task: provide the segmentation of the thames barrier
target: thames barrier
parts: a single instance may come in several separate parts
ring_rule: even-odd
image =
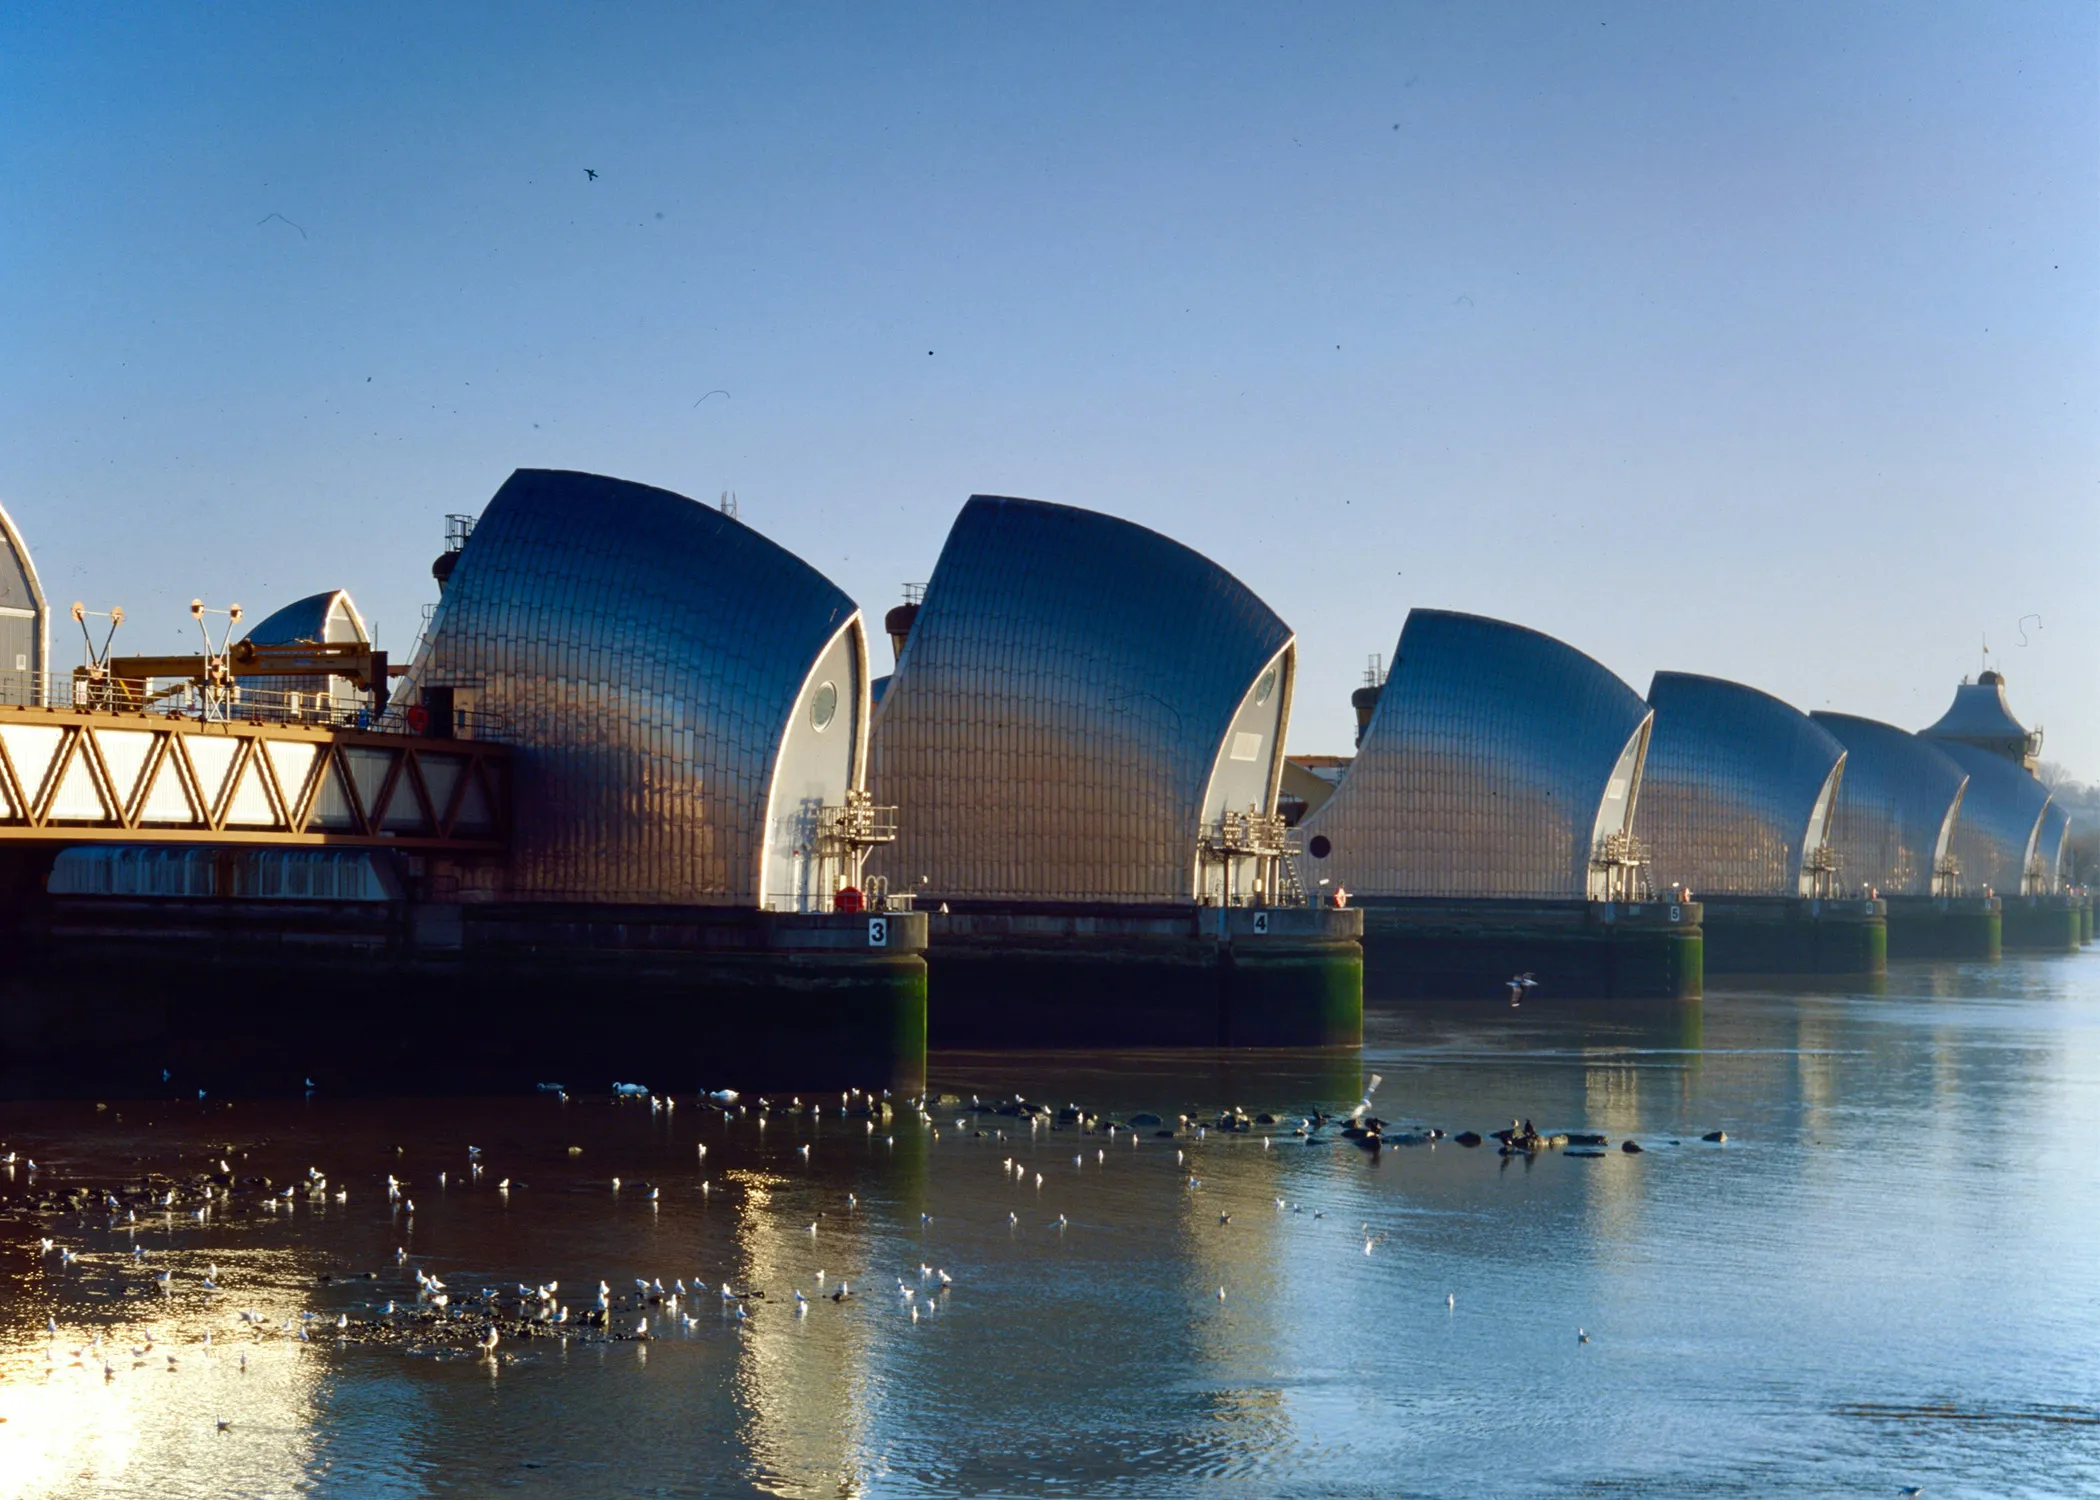
[[[602,475],[522,469],[477,514],[451,517],[432,614],[407,663],[390,662],[341,587],[288,603],[257,624],[194,603],[194,653],[121,655],[121,617],[74,606],[82,663],[51,668],[52,612],[11,518],[1,573],[0,917],[15,957],[0,988],[0,1086],[13,1095],[129,1088],[466,1092],[601,1087],[642,1072],[692,1085],[729,1050],[742,1087],[917,1089],[930,1047],[1354,1047],[1367,994],[1495,1001],[1531,989],[1632,1003],[1696,1001],[1710,973],[1873,978],[1897,960],[2071,950],[2091,941],[2091,895],[2064,877],[2071,816],[2035,775],[2039,740],[2014,717],[1999,673],[1964,682],[1941,720],[1916,733],[1691,672],[1657,672],[1645,697],[1577,648],[1510,621],[1418,607],[1357,695],[1352,755],[1287,754],[1301,642],[1250,587],[1192,548],[1120,518],[1042,500],[976,495],[960,509],[927,584],[884,616],[894,670],[877,678],[862,610],[821,573],[721,508]],[[394,1021],[344,1046],[344,1024],[383,1008]]]

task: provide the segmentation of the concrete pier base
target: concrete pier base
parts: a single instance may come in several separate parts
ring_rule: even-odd
[[[2084,936],[2084,917],[2076,896],[2060,895],[2003,897],[2003,947],[2009,951],[2044,952],[2069,952],[2081,946]]]
[[[1377,998],[1429,998],[1502,997],[1511,975],[1530,971],[1552,994],[1588,998],[1690,999],[1703,993],[1702,911],[1699,903],[1476,900],[1429,898],[1364,898],[1357,903],[1363,911],[1367,993]]]
[[[929,1044],[936,1048],[1086,1047],[1353,1046],[1361,1043],[1363,986],[1362,917],[1354,910],[1288,907],[1123,906],[1106,903],[951,903],[949,912],[928,914]]]
[[[1955,897],[1901,896],[1885,898],[1888,955],[1891,960],[1938,959],[1965,961],[1994,961],[2000,957],[2002,942],[2002,918],[1999,899],[1991,896]]]
[[[715,908],[589,907],[50,897],[21,928],[0,987],[0,1093],[15,1096],[296,1093],[306,1086],[351,1094],[523,1092],[548,1083],[587,1093],[630,1081],[663,1093],[726,1086],[749,1090],[916,1089],[923,1084],[926,1010],[925,917],[889,915],[871,942],[869,916],[779,914]]]
[[[1879,899],[1853,898],[1820,900],[1777,897],[1704,896],[1707,969],[1714,974],[1807,974],[1862,976],[1886,974],[1888,955],[1886,904]]]

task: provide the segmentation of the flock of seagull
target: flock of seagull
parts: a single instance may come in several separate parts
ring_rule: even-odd
[[[275,1336],[297,1347],[321,1342],[390,1344],[416,1353],[468,1353],[494,1362],[506,1344],[540,1339],[641,1341],[697,1329],[708,1314],[742,1329],[768,1301],[766,1291],[726,1275],[712,1284],[701,1276],[633,1277],[631,1292],[602,1277],[569,1300],[557,1278],[499,1286],[455,1287],[417,1263],[404,1243],[395,1249],[393,1271],[321,1277],[323,1285],[399,1283],[397,1296],[364,1304],[361,1316],[303,1310],[291,1317],[271,1317],[243,1306],[223,1330],[256,1342]],[[1193,1194],[1205,1185],[1191,1166],[1192,1149],[1214,1136],[1258,1137],[1264,1151],[1284,1140],[1318,1144],[1327,1130],[1375,1150],[1384,1125],[1370,1111],[1380,1079],[1373,1074],[1356,1107],[1343,1115],[1316,1113],[1293,1121],[1233,1108],[1208,1121],[1183,1114],[1170,1123],[1142,1111],[1117,1121],[1071,1104],[1059,1110],[1018,1097],[996,1102],[942,1095],[903,1100],[850,1089],[833,1105],[744,1101],[732,1090],[716,1090],[699,1101],[728,1122],[749,1119],[762,1140],[770,1120],[782,1115],[835,1115],[859,1121],[866,1136],[894,1148],[896,1112],[904,1108],[937,1141],[952,1114],[954,1130],[991,1141],[1047,1145],[1050,1133],[1069,1129],[1094,1139],[1070,1158],[1075,1168],[1104,1167],[1112,1151],[1136,1150],[1147,1137],[1172,1142],[1183,1187]],[[350,1202],[350,1189],[317,1165],[282,1188],[265,1177],[237,1175],[229,1150],[209,1173],[118,1188],[77,1188],[38,1201],[45,1214],[73,1214],[80,1228],[101,1215],[103,1234],[130,1238],[129,1254],[94,1254],[49,1234],[40,1239],[40,1256],[63,1273],[118,1267],[116,1290],[133,1307],[142,1291],[171,1309],[178,1291],[195,1295],[212,1312],[232,1297],[215,1261],[197,1275],[158,1264],[139,1237],[146,1232],[191,1230],[252,1212],[267,1216]],[[215,1345],[210,1329],[190,1349],[166,1350],[148,1332],[138,1344],[108,1342],[101,1331],[68,1347],[55,1314],[47,1320],[46,1374],[65,1367],[96,1368],[112,1383],[124,1367],[178,1370],[186,1360],[215,1360],[230,1351],[245,1373],[248,1352]],[[895,1277],[894,1305],[912,1324],[938,1314],[957,1279],[947,1268],[921,1260],[912,1274]],[[810,1284],[791,1288],[790,1317],[805,1318],[816,1300],[842,1304],[858,1296],[850,1281],[816,1268]],[[386,1213],[408,1235],[416,1210],[409,1182],[389,1171],[382,1182]],[[467,1182],[507,1195],[525,1186],[506,1176],[489,1183],[483,1148],[469,1145],[462,1168]],[[1045,1173],[1012,1151],[998,1163],[1003,1179],[1042,1192]],[[626,1086],[615,1097],[667,1115],[678,1107],[672,1099]],[[612,1195],[638,1192],[653,1207],[662,1197],[659,1185],[611,1177]],[[1362,1252],[1369,1257],[1389,1236],[1361,1224]],[[1044,1224],[1062,1236],[1073,1224],[1062,1211]],[[1307,1213],[1307,1206],[1278,1196],[1275,1212]],[[434,1174],[441,1193],[454,1185],[449,1167]],[[814,1143],[804,1142],[792,1154],[807,1167]],[[694,1163],[704,1170],[709,1145],[696,1141]],[[845,1214],[859,1211],[857,1195],[844,1193]],[[36,1162],[23,1162],[32,1187],[39,1182]],[[705,1176],[697,1186],[704,1200],[715,1188]],[[805,1228],[813,1240],[823,1226],[822,1215]],[[1020,1211],[1008,1210],[1008,1227],[1020,1228]],[[17,1156],[0,1153],[0,1167],[15,1167]],[[1217,1213],[1220,1226],[1234,1222],[1230,1209]],[[126,1281],[124,1269],[151,1279]],[[1440,1130],[1407,1139],[1442,1138]],[[922,1231],[934,1216],[919,1214]]]

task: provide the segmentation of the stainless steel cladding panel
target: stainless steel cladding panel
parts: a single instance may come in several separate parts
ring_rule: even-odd
[[[1844,748],[1830,733],[1778,698],[1740,684],[1695,674],[1656,673],[1648,695],[1655,717],[1635,830],[1651,849],[1655,877],[1666,883],[1688,885],[1695,894],[1796,896],[1808,893],[1807,856],[1824,844],[1844,761]]]
[[[2002,898],[2025,894],[2027,864],[2033,855],[2042,818],[2050,796],[2042,783],[2017,764],[1990,750],[1952,740],[1940,740],[1935,746],[1961,766],[1969,778],[1956,822],[1952,846],[1962,892],[1981,895],[1986,889]]]
[[[1935,872],[1949,851],[1968,774],[1936,746],[1897,726],[1849,715],[1815,711],[1810,717],[1846,747],[1846,765],[1831,829],[1831,843],[1839,858],[1841,879],[1848,891],[1869,884],[1884,895],[1928,895],[1948,893],[1935,889]]]
[[[48,667],[49,616],[46,601],[29,551],[8,513],[0,508],[0,703],[25,704],[39,702]]]
[[[2071,820],[2069,810],[2052,799],[2045,808],[2037,835],[2034,862],[2037,872],[2034,884],[2034,894],[2054,894],[2063,890],[2062,858]]]
[[[479,718],[515,747],[512,892],[524,898],[755,905],[795,888],[794,853],[806,818],[781,817],[779,861],[767,857],[773,792],[802,810],[812,798],[838,802],[860,774],[862,755],[829,753],[863,733],[867,710],[864,635],[852,601],[809,565],[725,514],[666,491],[587,474],[529,470],[516,473],[490,503],[458,558],[410,684],[470,693]],[[812,740],[780,761],[784,738],[805,720]],[[768,891],[769,863],[782,865]]]
[[[1362,746],[1333,796],[1301,824],[1307,874],[1367,895],[1580,899],[1589,894],[1591,865],[1605,836],[1624,832],[1639,793],[1647,703],[1602,665],[1558,640],[1522,626],[1463,613],[1418,609],[1410,612]]]
[[[885,695],[871,750],[871,791],[878,802],[898,806],[899,840],[869,861],[899,890],[918,889],[933,897],[1126,901],[1190,901],[1207,792],[1242,799],[1257,787],[1263,812],[1273,799],[1291,686],[1293,640],[1286,625],[1238,580],[1192,550],[1137,525],[1087,511],[1029,500],[978,496],[969,500],[952,528]]]

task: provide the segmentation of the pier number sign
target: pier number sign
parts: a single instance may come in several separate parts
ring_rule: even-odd
[[[1265,935],[1268,930],[1268,915],[1266,911],[1257,910],[1252,915],[1252,930],[1257,935]]]
[[[868,921],[868,945],[873,948],[887,947],[888,926],[886,917],[871,917]]]

